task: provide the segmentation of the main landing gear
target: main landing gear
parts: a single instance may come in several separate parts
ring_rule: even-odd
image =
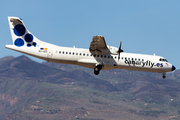
[[[102,69],[102,65],[97,65],[94,69],[94,74],[97,75],[98,75],[101,69]]]
[[[166,77],[166,73],[163,73],[163,74],[162,78],[165,79]]]

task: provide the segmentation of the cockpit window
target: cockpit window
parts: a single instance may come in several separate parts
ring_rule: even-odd
[[[163,58],[160,58],[159,61],[169,62],[165,59]]]

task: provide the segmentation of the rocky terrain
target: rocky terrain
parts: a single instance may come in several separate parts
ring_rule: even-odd
[[[5,120],[38,120],[42,119],[47,120],[51,119],[56,120],[69,120],[67,119],[76,120],[76,119],[83,120],[120,120],[118,119],[127,120],[139,120],[143,119],[150,120],[159,120],[180,119],[180,81],[179,83],[180,70],[176,70],[175,72],[167,74],[167,79],[162,79],[162,74],[135,71],[121,70],[111,70],[101,71],[100,75],[96,76],[93,73],[93,69],[90,69],[74,65],[70,65],[53,63],[48,62],[38,63],[25,56],[16,57],[8,56],[0,59],[0,119]]]

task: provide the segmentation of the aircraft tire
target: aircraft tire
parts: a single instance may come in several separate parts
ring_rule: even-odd
[[[162,76],[164,80],[166,77],[165,75]]]
[[[94,74],[97,75],[99,74],[100,70],[98,66],[97,65],[94,69]]]
[[[94,74],[97,75],[99,74],[99,71],[94,71]]]

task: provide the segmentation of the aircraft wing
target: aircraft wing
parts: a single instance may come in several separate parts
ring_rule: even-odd
[[[106,44],[105,40],[103,36],[93,36],[92,41],[90,45],[89,50],[91,53],[106,53],[110,54],[111,53],[108,48]]]

